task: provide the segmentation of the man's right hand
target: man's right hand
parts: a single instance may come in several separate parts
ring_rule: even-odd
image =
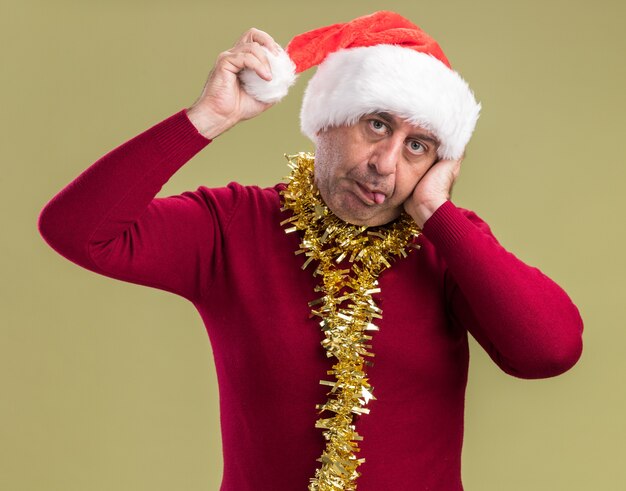
[[[245,32],[232,48],[221,53],[218,57],[215,65],[210,73],[201,95],[193,105],[186,110],[190,120],[202,135],[209,139],[213,139],[241,121],[252,118],[269,108],[272,104],[259,102],[245,91],[237,75],[245,68],[253,70],[262,78],[266,80],[271,80],[271,74],[270,65],[261,46],[276,54],[282,49],[268,33],[252,28]]]

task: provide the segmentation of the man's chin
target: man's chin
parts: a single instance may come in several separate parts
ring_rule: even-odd
[[[384,225],[393,221],[402,213],[402,207],[392,207],[389,202],[381,205],[366,203],[364,202],[359,195],[351,191],[343,192],[335,189],[335,193],[331,193],[328,200],[324,200],[324,193],[321,193],[323,200],[330,210],[339,218],[345,222],[354,225],[372,227]]]
[[[387,211],[380,210],[380,213],[375,213],[366,215],[362,215],[341,211],[337,212],[333,211],[337,217],[347,223],[358,226],[362,226],[373,227],[385,225],[393,221],[400,216],[401,210],[385,210]]]

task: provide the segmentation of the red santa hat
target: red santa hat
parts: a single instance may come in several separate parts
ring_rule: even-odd
[[[468,85],[453,69],[437,42],[418,27],[397,13],[381,11],[348,22],[320,28],[295,36],[277,57],[266,49],[272,72],[272,81],[264,81],[251,70],[244,70],[240,75],[245,90],[259,100],[265,102],[276,102],[284,97],[298,74],[313,66],[318,66],[305,91],[300,116],[302,132],[315,142],[317,132],[332,126],[351,125],[364,115],[376,112],[390,112],[431,132],[440,142],[438,152],[439,158],[457,158],[461,157],[475,127],[481,109]]]

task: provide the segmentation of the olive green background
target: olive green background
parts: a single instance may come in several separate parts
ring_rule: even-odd
[[[484,105],[453,199],[486,219],[504,246],[560,283],[579,307],[585,321],[584,352],[577,366],[558,378],[531,381],[512,378],[499,370],[473,340],[466,412],[463,476],[467,491],[626,490],[626,377],[624,183],[625,3],[618,1],[411,1],[221,2],[182,0],[22,1],[0,3],[1,98],[0,211],[2,219],[0,305],[0,490],[123,491],[218,490],[221,474],[218,403],[211,349],[200,318],[190,303],[169,293],[100,277],[67,261],[46,245],[37,232],[38,211],[61,189],[102,154],[196,100],[217,54],[229,47],[251,25],[271,33],[284,46],[294,34],[382,9],[399,11],[435,37]],[[160,192],[159,197],[234,181],[271,185],[288,173],[282,154],[313,148],[299,132],[297,113],[309,73],[303,75],[282,104],[224,134],[179,171]],[[271,483],[259,483],[259,490],[271,490]]]

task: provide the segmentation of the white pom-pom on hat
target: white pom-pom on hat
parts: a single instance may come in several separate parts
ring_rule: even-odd
[[[262,45],[270,65],[272,80],[265,80],[258,76],[254,70],[246,68],[239,73],[239,77],[243,85],[246,92],[258,100],[265,103],[274,103],[279,101],[288,93],[289,87],[295,83],[296,77],[296,66],[287,53],[287,52],[281,49],[278,55],[274,54]]]

